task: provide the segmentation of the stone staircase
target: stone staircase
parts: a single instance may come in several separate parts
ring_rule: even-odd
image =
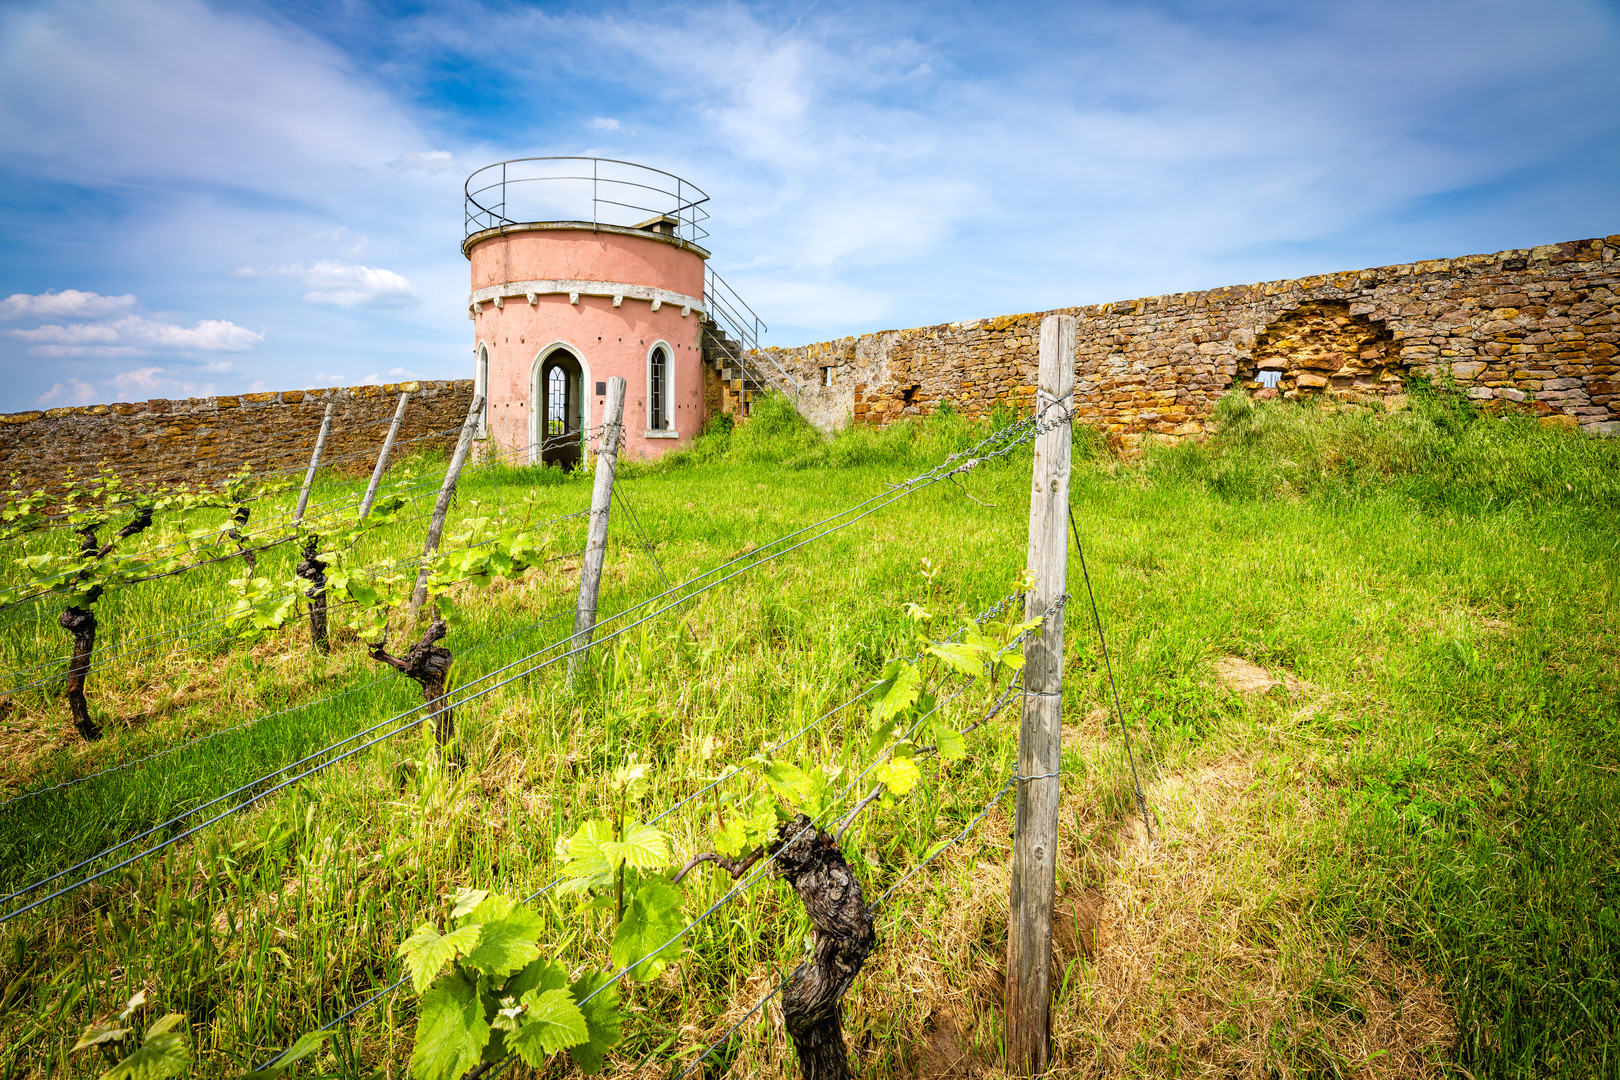
[[[744,416],[750,412],[753,403],[769,391],[785,393],[797,403],[800,387],[797,380],[766,354],[761,362],[759,338],[768,328],[722,279],[709,268],[705,284],[707,314],[703,325],[702,357],[722,379],[729,394],[735,395],[732,404]]]

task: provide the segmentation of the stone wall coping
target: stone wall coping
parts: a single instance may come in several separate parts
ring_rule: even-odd
[[[0,414],[0,424],[17,425],[44,419],[57,419],[80,416],[131,415],[138,411],[158,414],[204,412],[302,403],[307,401],[326,402],[394,395],[404,392],[415,394],[436,395],[463,386],[471,386],[471,379],[419,380],[346,387],[311,388],[300,390],[260,392],[187,399],[150,399],[141,403],[117,402],[24,411]]]
[[[870,331],[866,336],[888,333],[921,334],[970,330],[1003,331],[1037,322],[1045,315],[1054,313],[1093,316],[1132,314],[1206,304],[1211,300],[1238,302],[1289,293],[1311,293],[1323,289],[1358,293],[1395,279],[1469,271],[1500,270],[1515,272],[1524,268],[1510,268],[1504,264],[1519,260],[1529,263],[1610,262],[1620,258],[1620,234],[1488,253],[1427,260],[1356,270],[1349,270],[1201,290],[951,322],[899,330]],[[776,353],[832,345],[843,338],[797,346],[765,346],[759,352]]]

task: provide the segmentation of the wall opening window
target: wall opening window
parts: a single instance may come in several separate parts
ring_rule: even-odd
[[[911,405],[915,404],[917,394],[920,389],[920,385],[914,384],[903,390],[902,398],[905,405]]]
[[[1258,373],[1258,380],[1263,388],[1274,389],[1279,385],[1280,379],[1283,373],[1277,370],[1263,370]]]
[[[539,456],[541,463],[569,470],[580,464],[583,417],[582,371],[578,360],[568,351],[559,349],[549,355],[542,366],[536,385]]]
[[[825,387],[831,387],[833,384],[834,374],[833,376],[834,368],[830,366],[825,366],[821,368],[822,377],[821,385]]]
[[[670,426],[669,407],[669,386],[668,355],[661,345],[653,350],[649,359],[648,412],[648,429],[654,431],[668,430]]]

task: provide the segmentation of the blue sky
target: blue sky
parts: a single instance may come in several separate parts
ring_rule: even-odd
[[[1583,0],[1293,3],[809,4],[202,3],[195,0],[9,0],[0,10],[0,410],[470,374],[460,185],[473,168],[518,155],[579,154],[634,159],[684,176],[710,192],[712,261],[771,326],[768,343],[790,345],[854,333],[1620,233],[1620,6]]]

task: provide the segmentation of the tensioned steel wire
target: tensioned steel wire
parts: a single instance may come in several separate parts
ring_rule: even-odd
[[[444,478],[430,473],[387,492],[390,496],[397,495],[411,502],[438,489]],[[186,572],[199,567],[240,557],[246,552],[240,548],[235,551],[172,570],[112,586],[108,591]],[[61,592],[65,586],[54,585],[0,604],[0,613]],[[291,524],[291,514],[285,518],[267,519],[239,532],[240,540],[256,539],[271,531],[271,526]],[[316,505],[317,509],[343,502],[345,509],[352,509],[356,496],[352,492]],[[180,540],[141,552],[143,556],[154,556],[186,545],[188,541]],[[456,484],[489,468],[493,464],[482,463],[462,471]],[[300,534],[294,533],[250,550],[258,551],[297,539]],[[159,560],[150,558],[146,563],[137,563],[130,566],[131,573],[155,565]],[[315,525],[304,527],[303,532],[320,532],[320,527],[330,523],[317,521]],[[220,536],[228,536],[231,528],[228,523],[222,523],[218,531]],[[394,521],[418,520],[427,515],[419,514]],[[0,625],[1,630],[22,620],[14,619]],[[319,515],[310,515],[306,508],[306,518]]]
[[[73,515],[65,511],[42,516],[36,522],[37,526],[4,538],[0,538],[0,542],[6,542],[41,531],[43,527],[55,528],[44,523],[61,521]],[[351,451],[321,460],[320,467],[325,468],[334,464],[368,457],[374,459],[379,451],[375,447]],[[424,433],[395,443],[395,453],[398,448],[433,439],[441,439],[458,432],[463,426],[459,424],[452,428]],[[298,465],[279,466],[259,472],[249,472],[247,479],[256,481],[282,474],[295,474],[307,470],[307,462]],[[124,509],[138,506],[142,500],[137,497],[121,501],[106,509]],[[307,436],[289,436],[277,442],[262,445],[274,447],[299,439],[308,439],[308,446],[313,447],[314,439]],[[364,421],[355,426],[381,426],[391,423],[391,418],[377,421]],[[253,502],[271,493],[246,496],[241,502]],[[233,472],[221,472],[220,478],[228,479],[234,476]]]
[[[195,651],[236,640],[242,635],[234,631],[207,638],[195,638],[195,633],[200,629],[230,621],[234,616],[234,605],[223,605],[209,610],[214,613],[224,610],[225,614],[211,615],[180,627],[138,640],[149,640],[156,635],[162,639],[134,648],[97,649],[92,673],[105,672],[110,662],[139,657],[154,658],[167,655]],[[377,571],[391,567],[403,570],[419,568],[423,560],[420,555],[398,557],[359,567],[366,571]],[[0,694],[9,695],[59,682],[69,677],[72,672],[60,672],[3,690]],[[60,657],[13,672],[15,674],[68,662],[72,657]],[[305,590],[296,589],[275,598],[277,602],[305,595]],[[485,545],[487,542],[443,551],[442,555],[451,555]],[[329,612],[350,606],[350,601],[333,601],[325,608]],[[546,561],[577,557],[582,553],[570,551],[552,557]]]
[[[594,644],[601,644],[629,631],[670,609],[710,590],[738,575],[781,557],[815,540],[847,527],[909,494],[922,490],[950,476],[966,472],[985,461],[1011,453],[1013,449],[1052,427],[1069,422],[1071,415],[1065,408],[1056,419],[1044,419],[1046,413],[1060,404],[1060,400],[1049,402],[1033,417],[993,433],[970,450],[950,455],[940,464],[900,484],[891,486],[888,492],[878,495],[778,539],[765,547],[732,560],[693,578],[683,584],[604,619],[600,625],[625,617],[632,612],[648,607],[664,597],[680,591],[747,559],[753,559],[742,568],[723,575],[693,590],[678,601],[667,604],[602,636]],[[115,871],[171,845],[260,800],[308,776],[389,738],[407,725],[400,725],[311,768],[248,797],[241,803],[164,841],[53,893],[0,916],[0,924]],[[583,643],[506,677],[475,692],[465,693],[466,687],[458,688],[456,701],[447,701],[448,695],[429,705],[425,703],[356,734],[332,746],[282,768],[190,812],[188,817],[225,799],[244,792],[257,784],[314,759],[349,742],[429,709],[434,713],[459,707],[536,671],[588,649],[591,643]],[[163,828],[178,823],[176,819],[158,826],[139,837],[134,838],[26,888],[0,901],[2,903],[26,894],[70,872],[81,869],[135,840],[142,839]],[[849,519],[830,527],[805,540],[770,554],[755,558],[761,551],[809,532],[842,517]],[[527,657],[482,676],[475,682],[504,673],[573,639],[564,639]],[[863,779],[872,768],[888,755],[886,751],[851,782],[851,786]],[[682,931],[682,935],[717,908],[718,904]],[[744,888],[758,878],[756,874],[738,888]],[[963,465],[952,467],[953,462],[967,458]],[[847,787],[837,798],[842,799],[851,787]],[[942,701],[928,715],[943,706]],[[612,982],[623,977],[623,971]],[[728,897],[738,892],[734,888]],[[857,511],[865,511],[851,517]]]
[[[791,837],[782,839],[773,852],[763,858],[747,876],[664,943],[618,969],[603,983],[576,1004],[582,1006],[621,980],[640,964],[661,954],[729,901],[747,891],[792,844],[812,830],[819,829],[821,820],[832,808],[840,803],[879,765],[886,761],[902,743],[910,739],[926,720],[952,702],[977,680],[976,676],[969,678],[952,694],[915,719],[902,737],[886,747],[824,807]],[[994,705],[982,720],[970,726],[969,731],[996,714],[1005,702],[1006,695]],[[871,799],[861,801],[851,813],[851,817],[859,813]],[[1048,615],[1062,604],[1060,600],[1047,610]],[[496,1066],[496,1072],[503,1069],[509,1056]],[[1001,650],[1002,655],[1014,646],[1010,644]],[[1027,630],[1018,640],[1027,635]]]
[[[115,644],[122,645],[161,638],[167,641],[189,635],[199,628],[229,619],[236,605],[233,601],[193,613],[200,617],[188,623],[133,638],[120,638]],[[368,571],[399,565],[404,561],[420,563],[422,556],[398,556],[362,566],[357,569]],[[67,662],[72,657],[64,655],[12,670],[7,676],[18,675]],[[586,510],[556,516],[525,526],[532,529],[587,515],[590,511]],[[406,524],[428,517],[427,512],[393,520],[392,524]],[[277,595],[277,602],[302,595],[308,590],[301,586],[288,593]],[[0,692],[13,693],[41,683],[33,683]],[[446,549],[442,554],[455,554],[467,548]],[[97,661],[109,655],[99,648],[96,655]],[[110,653],[111,657],[127,654],[126,651]],[[55,681],[54,677],[43,682]]]
[[[764,753],[771,754],[806,734],[832,717],[867,697],[882,681],[878,680],[869,684],[854,696],[818,716],[794,732],[765,748]],[[740,768],[724,772],[702,787],[681,799],[647,821],[648,825],[654,825],[727,781],[745,774]],[[396,991],[408,981],[408,975],[402,977],[316,1029],[316,1033],[328,1030],[347,1020],[364,1009]],[[1005,595],[974,618],[975,622],[982,623],[998,616],[1024,595],[1021,590]],[[530,903],[565,880],[559,876],[527,896],[523,902]],[[267,1069],[291,1051],[283,1050],[259,1066],[260,1070]],[[958,629],[948,640],[953,639],[960,634]],[[999,704],[993,708],[991,715],[1000,708]]]
[[[191,640],[182,648],[170,650],[167,646],[182,639],[191,639],[198,629],[230,620],[235,612],[235,601],[196,613],[202,617],[185,624],[135,638],[121,638],[111,650],[99,647],[94,656],[95,670],[104,670],[107,663],[121,658],[173,651],[188,651],[232,639],[238,635],[228,634],[206,640]],[[374,571],[392,566],[420,565],[423,556],[398,556],[362,566],[361,570]],[[2,690],[0,694],[12,694],[56,682],[69,677],[67,671]],[[63,655],[10,671],[7,675],[15,676],[69,662],[71,655]],[[551,517],[525,526],[531,529],[589,515],[589,509]],[[392,520],[389,524],[406,524],[426,518],[430,513],[424,512]],[[277,602],[304,595],[306,590],[302,586],[274,598]],[[466,548],[448,549],[438,554],[449,555],[483,545],[471,545]],[[132,649],[123,646],[142,641],[154,643]],[[238,557],[236,552],[212,561],[216,562]],[[571,557],[578,553],[569,552],[554,558]],[[185,569],[195,569],[205,564],[195,564]],[[341,607],[339,601],[329,607]]]
[[[986,804],[979,814],[960,830],[897,880],[867,907],[869,912],[875,912],[902,884],[972,833],[1014,785],[1018,778],[1015,771]],[[739,1029],[787,987],[803,966],[802,962],[787,976],[778,980],[758,1001],[698,1054],[679,1075],[675,1080],[685,1080]]]
[[[253,717],[245,721],[91,773],[47,786],[26,791],[0,802],[0,810],[39,796],[85,783],[192,748],[212,740],[247,729],[274,718],[316,708],[383,684],[397,682],[398,674],[390,673],[334,694],[287,707],[276,712]],[[572,615],[572,611],[563,611],[546,617],[501,635],[458,650],[456,656],[458,660],[525,632],[557,622]]]

